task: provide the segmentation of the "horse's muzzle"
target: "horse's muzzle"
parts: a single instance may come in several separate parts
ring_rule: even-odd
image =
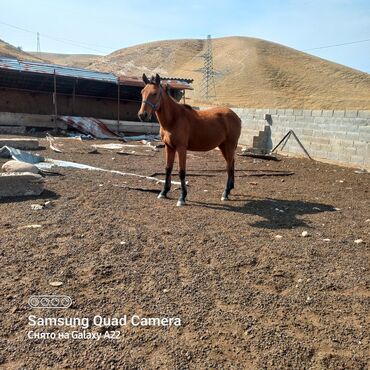
[[[147,122],[151,119],[151,115],[146,111],[142,112],[144,113],[138,113],[138,116],[141,122]]]

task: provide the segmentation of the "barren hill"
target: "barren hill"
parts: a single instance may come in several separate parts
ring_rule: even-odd
[[[370,75],[278,44],[259,39],[244,37],[226,37],[212,40],[214,67],[216,72],[215,81],[216,96],[215,103],[249,107],[278,107],[322,109],[370,109]],[[150,74],[155,72],[171,77],[194,78],[194,91],[188,94],[191,103],[199,103],[201,99],[200,86],[203,74],[195,71],[202,67],[205,40],[184,40],[159,41],[121,49],[107,56],[98,58],[89,68],[116,73],[122,75],[140,75],[144,72]]]
[[[35,61],[43,61],[41,58],[37,57],[26,52],[25,52],[19,48],[15,47],[8,43],[2,40],[0,40],[0,56],[4,57],[15,58],[22,60]]]
[[[72,67],[86,68],[98,58],[101,56],[90,54],[67,54],[51,53],[43,52],[39,53],[33,52],[27,52],[35,57],[39,57],[46,61],[54,64],[63,65],[67,66]]]

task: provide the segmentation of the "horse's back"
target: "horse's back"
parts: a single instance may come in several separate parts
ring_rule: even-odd
[[[225,107],[215,107],[204,110],[198,111],[200,118],[204,120],[209,121],[211,125],[215,125],[219,124],[219,125],[223,126],[227,133],[227,136],[231,136],[239,138],[241,130],[241,121],[238,115],[234,111],[229,108]]]
[[[228,142],[232,146],[236,146],[241,132],[241,120],[231,109],[227,108],[217,107],[199,111],[194,111],[195,116],[193,120],[189,120],[190,127],[188,148],[191,150],[210,150],[218,146],[223,143]]]

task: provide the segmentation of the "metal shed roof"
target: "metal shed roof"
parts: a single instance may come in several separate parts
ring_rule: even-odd
[[[56,81],[56,90],[58,94],[85,96],[103,98],[118,99],[118,85],[120,100],[142,101],[140,91],[144,84],[141,79],[134,77],[122,76],[118,77],[111,73],[106,73],[79,68],[73,68],[50,64],[36,62],[20,61],[12,58],[0,57],[0,88],[8,88],[49,93],[54,91],[54,85]],[[190,80],[180,79],[165,79],[172,90],[178,90],[191,89]],[[56,77],[54,82],[54,73]]]
[[[26,61],[22,61],[15,59],[3,57],[0,57],[0,69],[10,70],[14,71],[36,73],[46,75],[54,75],[79,79],[84,79],[117,84],[118,82],[122,85],[142,87],[144,84],[142,80],[135,77],[123,76],[118,77],[112,73],[108,73],[79,68],[74,68],[51,64]],[[191,84],[194,80],[181,78],[169,78],[165,77],[162,79],[168,81],[171,88],[178,89],[192,89]]]
[[[20,61],[16,59],[1,57],[0,60],[0,69],[4,69],[17,71],[22,72],[30,72],[44,74],[54,75],[54,73],[59,76],[71,77],[85,79],[101,81],[115,83],[117,83],[117,78],[114,74],[88,70],[89,69],[76,68],[72,68],[63,66],[44,63],[33,62],[25,61]]]

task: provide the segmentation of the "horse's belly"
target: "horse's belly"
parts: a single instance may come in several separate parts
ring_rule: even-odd
[[[220,142],[216,141],[218,142],[208,143],[203,142],[201,143],[195,143],[189,142],[188,146],[188,150],[193,151],[209,151],[217,147],[222,143]]]
[[[208,151],[218,147],[221,143],[225,141],[226,137],[226,132],[219,130],[217,133],[211,130],[206,130],[208,131],[204,134],[195,133],[189,137],[188,145],[188,149],[194,151]]]

